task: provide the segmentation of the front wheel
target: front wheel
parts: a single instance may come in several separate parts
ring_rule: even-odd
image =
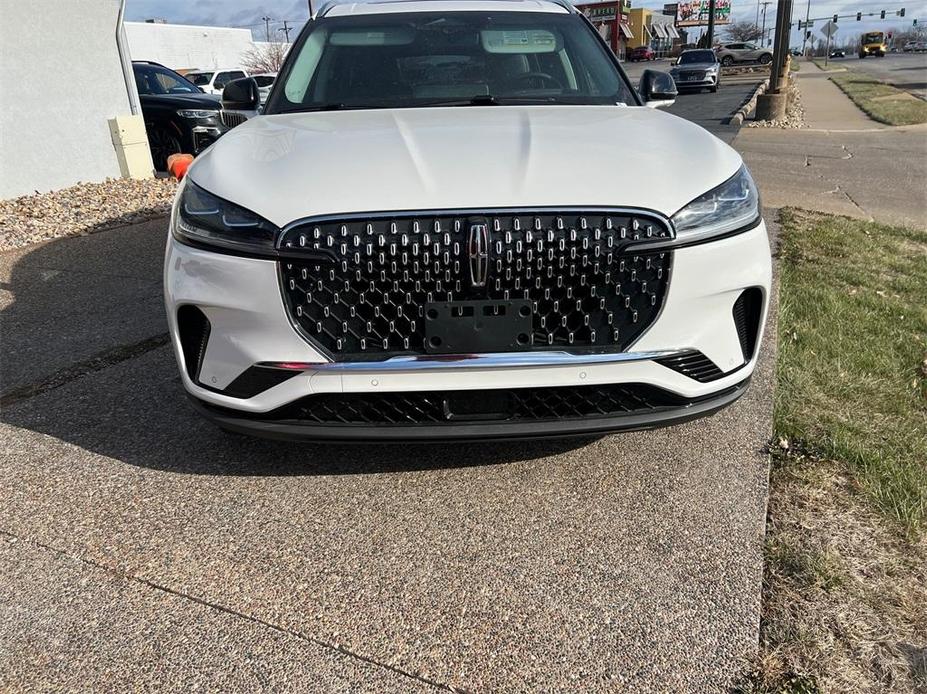
[[[724,56],[721,61],[722,66],[728,67],[732,65],[734,61],[732,57],[730,56]]]
[[[718,89],[718,86],[716,85],[712,87],[711,86],[710,91],[712,93],[717,93]]]
[[[153,162],[157,171],[167,171],[167,160],[170,155],[182,152],[182,146],[178,137],[164,126],[155,126],[148,131],[148,138]]]
[[[764,54],[760,57],[759,62],[760,64],[765,65],[769,64],[772,60],[772,56],[768,54]]]

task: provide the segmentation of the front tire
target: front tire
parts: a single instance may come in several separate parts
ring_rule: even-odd
[[[759,63],[762,65],[766,65],[772,62],[772,56],[768,54],[764,54],[759,58]]]
[[[155,126],[148,131],[148,137],[153,163],[157,171],[167,171],[167,160],[170,155],[182,152],[182,146],[178,137],[164,126]]]
[[[726,67],[730,67],[734,62],[733,58],[730,56],[724,56],[721,61],[721,65]]]

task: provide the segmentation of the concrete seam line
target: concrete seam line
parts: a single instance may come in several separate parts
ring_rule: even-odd
[[[284,635],[333,651],[369,664],[387,669],[403,676],[446,691],[456,692],[461,691],[450,686],[404,670],[396,666],[381,662],[373,658],[327,642],[287,627],[281,626],[269,621],[199,597],[182,592],[141,577],[90,559],[74,555],[42,542],[28,538],[24,538],[4,529],[0,529],[0,534],[19,542],[25,542],[58,555],[100,570],[117,577],[129,580],[156,590],[267,628]]]
[[[162,333],[131,344],[124,345],[98,353],[81,362],[62,368],[38,382],[18,387],[0,395],[0,409],[4,408],[62,386],[87,374],[102,370],[119,363],[142,355],[166,344],[170,341],[168,333]]]

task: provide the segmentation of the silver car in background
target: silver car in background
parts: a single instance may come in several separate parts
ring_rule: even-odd
[[[730,43],[722,46],[716,49],[716,54],[719,61],[723,66],[729,66],[738,63],[751,63],[755,62],[766,65],[772,62],[773,55],[771,49],[759,47],[750,43]]]
[[[686,89],[702,89],[707,88],[712,92],[716,92],[720,83],[720,64],[717,57],[713,51],[708,49],[694,49],[684,51],[680,54],[670,71],[678,91],[682,91]]]

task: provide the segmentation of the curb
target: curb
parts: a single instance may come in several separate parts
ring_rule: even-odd
[[[765,92],[769,84],[769,79],[766,79],[758,85],[750,97],[735,111],[726,119],[722,123],[726,125],[730,125],[741,126],[746,116],[755,108],[758,97]]]

